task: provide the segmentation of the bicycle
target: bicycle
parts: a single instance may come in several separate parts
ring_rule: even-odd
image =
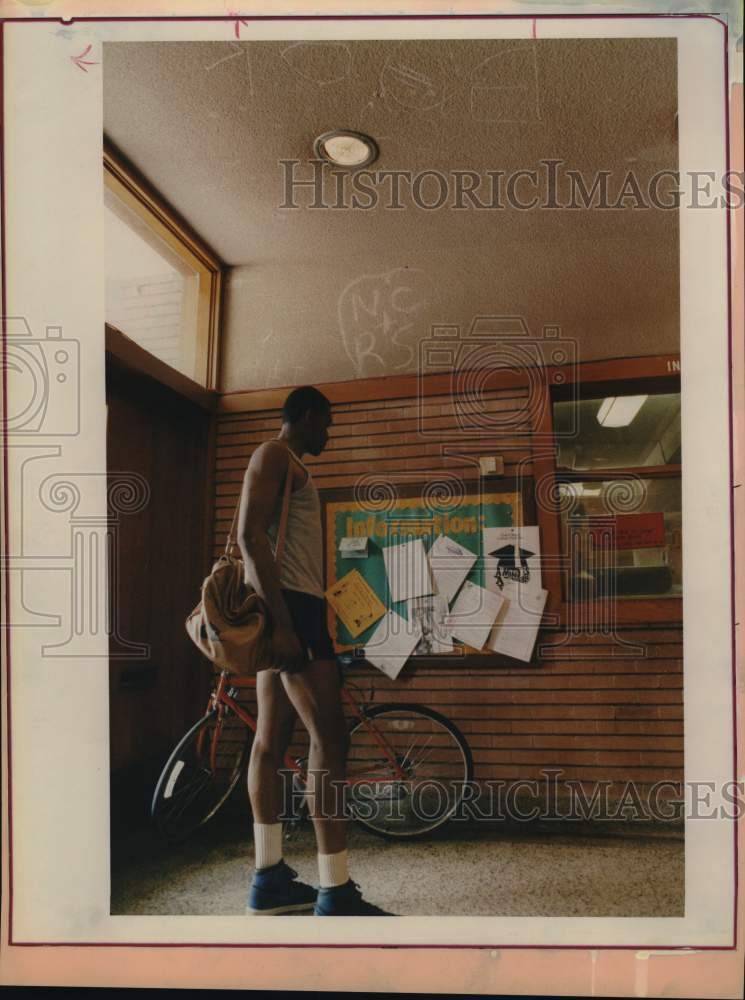
[[[351,662],[339,657],[342,699],[353,715],[349,733],[346,784],[347,803],[350,817],[377,835],[390,839],[412,839],[428,835],[451,819],[464,796],[467,784],[473,780],[473,757],[467,741],[456,725],[438,712],[423,705],[397,702],[374,704],[356,700],[349,688],[361,689],[343,678],[343,667]],[[203,717],[186,733],[173,750],[157,782],[151,805],[151,816],[162,838],[169,843],[179,843],[210,820],[226,801],[246,769],[256,720],[235,698],[240,689],[255,686],[255,678],[238,678],[224,671],[220,673]],[[308,761],[286,753],[284,767],[292,773],[294,798],[302,803],[296,822],[308,811],[303,799]]]

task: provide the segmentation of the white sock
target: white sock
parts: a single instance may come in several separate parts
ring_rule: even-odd
[[[282,845],[282,823],[266,824],[254,823],[255,865],[257,869],[265,868],[277,864],[283,857]]]
[[[348,853],[346,849],[340,852],[332,854],[318,854],[319,880],[320,888],[329,888],[342,885],[349,881],[348,864]]]

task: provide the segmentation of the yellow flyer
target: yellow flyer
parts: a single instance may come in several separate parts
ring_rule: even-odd
[[[385,607],[373,590],[357,570],[352,570],[326,591],[326,597],[336,613],[352,637],[356,637],[385,614]]]

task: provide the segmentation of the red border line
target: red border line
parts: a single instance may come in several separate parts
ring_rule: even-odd
[[[735,870],[734,915],[734,941],[730,946],[661,945],[565,945],[559,944],[537,945],[492,944],[484,945],[411,944],[246,943],[192,942],[15,942],[12,936],[13,894],[11,724],[11,675],[10,628],[4,630],[6,647],[8,800],[8,945],[14,947],[233,948],[397,949],[464,950],[502,949],[621,950],[731,951],[737,948],[738,853],[737,824],[733,824]],[[559,13],[535,15],[473,14],[338,15],[264,15],[245,18],[249,21],[482,20],[531,20],[535,23],[539,19],[553,20],[664,19],[711,19],[720,24],[724,32],[725,134],[727,171],[730,166],[730,109],[727,22],[707,13],[611,14],[584,15]],[[161,22],[234,21],[238,15],[227,16],[202,16],[164,17],[0,18],[0,198],[0,254],[2,258],[2,348],[5,359],[7,344],[6,301],[5,212],[4,23]],[[727,273],[728,382],[730,465],[729,473],[731,546],[730,551],[730,578],[734,757],[733,770],[736,781],[737,765],[736,651],[734,619],[735,597],[734,560],[734,445],[732,419],[732,359],[731,208],[727,208],[726,220]],[[3,484],[8,483],[7,410],[7,367],[3,363]],[[3,524],[4,538],[3,553],[8,555],[9,527],[8,492],[6,488]],[[6,622],[10,620],[9,566],[5,563],[5,600]]]
[[[615,13],[586,15],[578,14],[542,14],[534,15],[512,14],[397,14],[361,15],[339,14],[295,15],[244,15],[239,12],[230,15],[187,15],[170,17],[148,16],[77,17],[73,18],[15,17],[0,18],[0,22],[15,23],[27,23],[40,22],[70,25],[77,23],[132,22],[185,22],[202,21],[213,22],[243,20],[250,22],[275,21],[323,21],[412,20],[509,20],[560,19],[564,20],[599,19],[651,19],[702,18],[715,20],[727,30],[727,23],[713,14],[701,12],[683,13]]]
[[[383,943],[373,944],[293,943],[269,943],[169,942],[13,942],[13,947],[55,947],[62,948],[85,947],[128,948],[212,948],[309,949],[323,950],[327,949],[390,950],[402,949],[413,950],[548,950],[599,950],[624,951],[653,950],[689,952],[719,951],[735,951],[737,946],[672,946],[668,944],[618,945],[566,945],[562,944],[546,945],[502,944],[497,942],[485,945],[427,944],[393,944]],[[679,916],[659,919],[680,919]],[[437,919],[448,920],[447,915]],[[142,914],[143,918],[153,914]]]
[[[728,206],[725,213],[727,261],[727,303],[728,397],[729,469],[730,539],[730,612],[731,622],[732,678],[733,772],[734,781],[737,782],[737,689],[736,666],[736,595],[734,557],[735,535],[734,500],[734,450],[732,373],[733,369],[732,320],[732,265],[731,216],[732,208]],[[725,23],[724,69],[725,105],[725,157],[726,175],[729,176],[731,164],[731,152],[728,47],[728,29]],[[738,924],[738,848],[737,825],[735,821],[734,828],[734,905],[733,936],[736,943]]]
[[[8,418],[7,367],[5,360],[7,356],[6,254],[5,227],[5,62],[5,44],[4,23],[0,20],[0,251],[2,294],[0,299],[2,334],[2,377],[3,397],[2,408],[3,454],[2,468],[4,508],[3,525],[4,540],[3,555],[8,554],[9,537],[9,481],[7,427]],[[10,625],[2,630],[0,641],[5,646],[6,660],[6,723],[8,794],[8,944],[12,943],[13,897],[13,862],[12,783],[11,703],[10,680],[11,675],[10,654]],[[6,560],[4,571],[5,597],[5,622],[10,623],[10,577],[9,560]]]

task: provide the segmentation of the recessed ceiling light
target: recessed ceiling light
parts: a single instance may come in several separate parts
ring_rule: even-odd
[[[337,129],[320,135],[314,142],[314,152],[317,157],[337,166],[352,168],[358,168],[372,163],[377,157],[379,153],[378,146],[372,138],[364,134],[353,131]]]

